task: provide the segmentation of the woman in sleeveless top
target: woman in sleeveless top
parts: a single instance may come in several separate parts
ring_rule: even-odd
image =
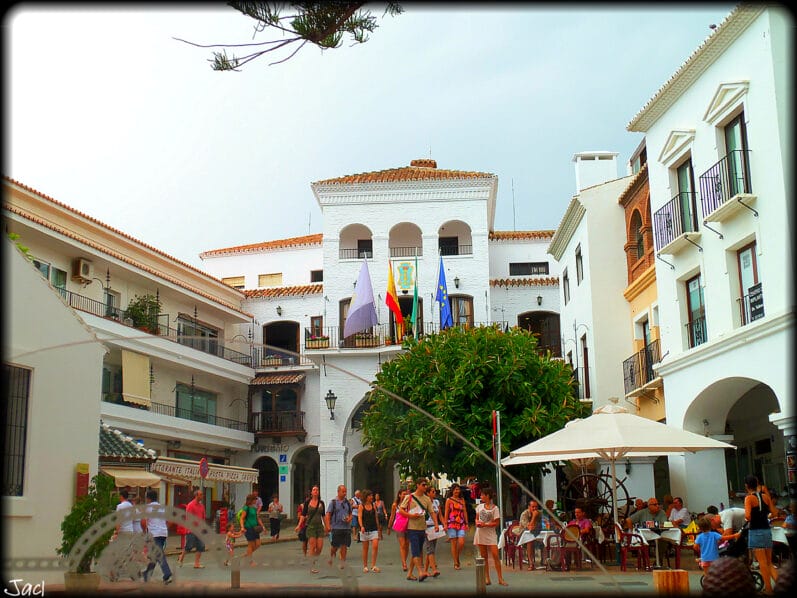
[[[500,523],[500,515],[498,507],[493,503],[494,491],[490,488],[486,488],[481,491],[482,503],[477,506],[475,518],[476,531],[474,537],[474,543],[478,548],[481,556],[485,561],[485,584],[490,586],[488,555],[492,557],[498,578],[498,583],[503,586],[508,586],[507,582],[503,579],[501,561],[498,551],[497,527]]]
[[[748,547],[753,550],[755,557],[759,564],[760,573],[764,581],[764,594],[772,594],[772,582],[777,580],[778,572],[772,565],[772,538],[768,514],[774,512],[774,506],[768,492],[761,493],[758,478],[753,475],[748,475],[745,479],[745,488],[747,492],[745,499],[745,518],[749,522]]]
[[[319,497],[320,492],[318,486],[313,486],[309,500],[305,502],[300,519],[296,527],[297,533],[303,526],[308,540],[308,548],[313,560],[311,570],[312,573],[318,573],[317,565],[318,557],[321,553],[323,546],[323,538],[330,531],[326,529],[325,520],[325,508],[324,503]]]
[[[409,545],[406,532],[395,532],[399,543],[401,563],[403,571],[408,571],[407,559],[409,554]],[[406,496],[408,491],[405,489],[400,489],[397,494],[396,499],[392,504],[390,517],[388,523],[388,534],[390,534],[393,526],[398,508]]]
[[[374,494],[374,506],[376,510],[377,518],[379,525],[379,539],[382,540],[383,539],[382,534],[383,530],[387,525],[387,517],[386,510],[384,502],[381,497],[380,493],[376,492]]]
[[[460,556],[464,548],[465,538],[468,528],[467,512],[464,498],[462,496],[461,486],[454,484],[451,489],[451,492],[445,503],[443,519],[451,547],[451,551],[455,570],[461,570]]]
[[[371,547],[372,557],[372,564],[371,571],[377,573],[381,571],[376,565],[378,550],[380,527],[377,517],[377,512],[373,502],[373,493],[369,490],[362,490],[362,503],[360,506],[360,540],[363,545],[362,551],[363,571],[365,573],[369,572],[368,563],[368,556],[369,546]]]

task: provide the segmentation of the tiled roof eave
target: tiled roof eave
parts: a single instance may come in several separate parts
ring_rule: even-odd
[[[559,278],[550,276],[542,276],[538,277],[519,277],[490,279],[490,287],[504,287],[508,288],[513,287],[534,287],[555,286],[559,286]]]
[[[286,286],[288,287],[275,287],[260,289],[243,290],[246,299],[268,298],[291,297],[299,297],[307,295],[315,295],[323,293],[323,283],[315,283],[317,284]]]
[[[199,258],[203,258],[225,255],[237,255],[284,249],[292,249],[301,247],[320,246],[323,241],[323,235],[320,233],[299,237],[295,237],[252,244],[209,250],[201,253]]]
[[[491,241],[507,241],[530,240],[551,239],[556,231],[552,230],[537,230],[535,231],[493,231],[489,233],[488,240]]]

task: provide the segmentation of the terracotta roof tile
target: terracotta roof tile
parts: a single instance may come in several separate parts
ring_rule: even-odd
[[[491,279],[490,284],[491,287],[518,287],[551,286],[558,286],[559,282],[559,277],[519,277],[517,278]]]
[[[295,247],[305,245],[321,245],[324,236],[320,233],[258,243],[210,250],[201,253],[199,258],[203,258],[218,255],[238,253],[248,253],[275,249]]]
[[[251,385],[270,385],[293,384],[297,384],[303,382],[306,376],[302,373],[280,373],[278,374],[264,374],[258,375],[252,380]]]
[[[99,454],[100,458],[114,458],[137,459],[155,460],[156,455],[148,449],[137,443],[130,437],[126,435],[121,431],[113,428],[106,424],[101,422],[99,438]]]
[[[239,307],[185,283],[184,281],[177,279],[136,261],[125,255],[64,228],[7,204],[3,204],[3,208],[19,216],[93,248],[101,252],[195,293],[237,312],[252,318],[252,314],[241,311]],[[224,284],[222,281],[194,267],[184,263],[140,241],[70,207],[36,190],[8,177],[4,176],[7,181],[48,200],[105,228],[138,243],[143,247],[165,257],[206,277],[220,283]]]
[[[277,287],[249,290],[243,290],[244,294],[247,299],[256,298],[272,298],[294,296],[313,295],[323,293],[323,283],[313,283],[315,284]]]
[[[411,162],[410,166],[350,175],[318,181],[312,184],[338,184],[371,183],[429,180],[466,179],[495,178],[494,174],[481,172],[438,169],[436,161],[429,159],[418,159]]]
[[[549,239],[553,237],[555,230],[538,230],[536,231],[494,231],[489,234],[489,240],[512,240],[535,239]]]

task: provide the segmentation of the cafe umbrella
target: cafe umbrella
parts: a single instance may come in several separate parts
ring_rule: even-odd
[[[613,521],[618,522],[616,461],[630,457],[655,456],[715,449],[736,448],[732,445],[636,415],[616,403],[619,399],[612,397],[609,403],[599,408],[588,418],[571,420],[562,429],[510,452],[509,456],[501,461],[503,466],[594,458],[608,461],[611,469],[613,508]]]

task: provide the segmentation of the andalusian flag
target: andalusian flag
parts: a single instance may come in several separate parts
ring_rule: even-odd
[[[394,315],[396,331],[396,341],[400,342],[403,337],[403,328],[404,330],[403,317],[397,295],[394,279],[392,266],[392,262],[389,261],[389,270],[385,302],[389,309]]]
[[[418,331],[418,284],[418,266],[417,255],[415,258],[414,286],[413,308],[411,318],[413,332],[413,336],[417,339]]]

